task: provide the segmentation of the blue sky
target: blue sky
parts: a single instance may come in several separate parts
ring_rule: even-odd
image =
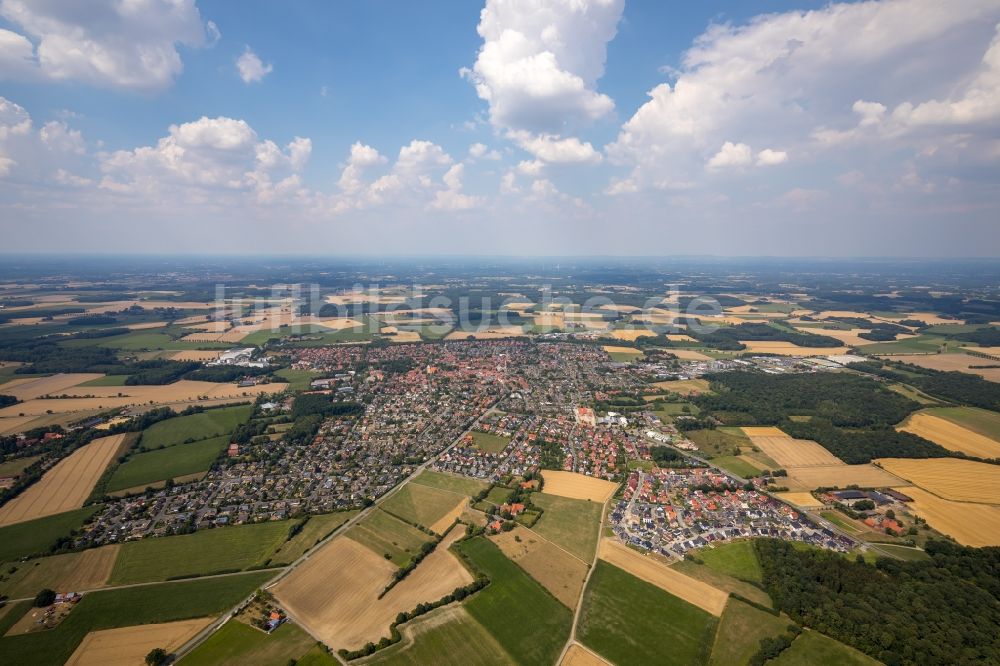
[[[996,255],[1000,247],[998,184],[1000,153],[1000,2],[970,0],[941,3],[917,0],[832,4],[801,2],[630,2],[622,0],[489,0],[485,3],[129,1],[0,0],[0,226],[6,251],[235,252],[446,254]]]

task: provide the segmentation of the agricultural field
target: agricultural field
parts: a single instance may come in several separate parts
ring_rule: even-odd
[[[67,662],[67,666],[131,666],[142,662],[151,649],[161,648],[170,653],[178,648],[209,624],[215,618],[207,617],[189,620],[101,630],[88,633]]]
[[[433,663],[445,666],[506,666],[514,661],[494,638],[459,605],[448,605],[404,624],[400,629],[402,640],[395,645],[377,652],[372,656],[358,662],[367,665],[402,665],[422,666]]]
[[[1000,458],[1000,441],[982,435],[966,428],[951,420],[933,415],[931,412],[917,412],[909,416],[897,429],[915,434],[942,446],[946,449],[985,459]]]
[[[611,538],[603,538],[600,543],[599,560],[612,564],[616,567],[689,603],[716,617],[721,615],[725,606],[728,594],[696,579],[687,576],[657,560],[652,556],[643,554]]]
[[[682,573],[691,578],[698,580],[726,593],[734,593],[767,607],[772,607],[772,602],[769,596],[759,587],[732,577],[714,570],[703,564],[696,563],[692,560],[681,560],[670,564],[670,568]]]
[[[562,497],[549,494],[547,484],[544,492],[531,494],[532,503],[543,509],[542,517],[533,526],[534,532],[585,562],[591,563],[597,547],[603,505],[596,502]]]
[[[133,489],[139,493],[147,486],[159,481],[187,476],[207,471],[229,444],[229,434],[216,437],[133,454],[126,462],[117,467],[108,482],[106,492],[113,492]]]
[[[198,440],[221,435],[230,435],[238,425],[247,421],[253,409],[252,405],[235,405],[237,406],[209,409],[199,413],[175,417],[158,422],[143,431],[140,443],[140,449],[155,449],[161,446],[166,447],[177,445],[193,440]]]
[[[869,488],[889,487],[905,485],[904,481],[898,477],[871,464],[860,464],[856,465],[838,465],[807,467],[796,467],[788,469],[788,477],[780,482],[793,490],[804,491],[810,491],[822,487],[837,487],[844,488],[854,485]]]
[[[501,550],[505,555],[515,562],[566,606],[574,609],[584,585],[589,564],[523,526],[518,526],[508,532],[502,532],[490,538]]]
[[[964,353],[965,352],[957,352],[905,355],[896,355],[892,357],[892,361],[900,361],[926,368],[943,371],[957,371],[977,375],[989,381],[1000,382],[1000,368],[995,367],[985,368],[981,367],[977,368],[972,366],[997,365],[996,361]]]
[[[269,666],[279,664],[286,664],[296,660],[315,646],[317,641],[292,622],[286,622],[269,634],[239,620],[234,619],[229,621],[180,661],[185,666],[236,664],[243,666]]]
[[[910,355],[928,355],[937,354],[946,342],[945,338],[929,335],[918,335],[918,336],[898,341],[883,342],[863,345],[857,348],[862,353],[868,355],[891,355],[896,359]]]
[[[1000,546],[1000,506],[952,501],[941,498],[920,488],[912,487],[903,487],[898,490],[914,500],[908,504],[908,510],[926,521],[937,531],[952,537],[961,544],[975,547]]]
[[[0,638],[0,662],[44,666],[62,664],[67,661],[89,632],[115,628],[176,621],[214,616],[233,606],[268,579],[273,574],[257,572],[235,576],[102,591],[86,594],[70,615],[56,628],[45,632],[21,636]]]
[[[718,619],[703,610],[604,561],[599,561],[585,591],[577,634],[581,643],[619,666],[640,666],[663,662],[665,645],[669,645],[671,663],[692,664],[706,663],[713,640]]]
[[[568,649],[559,666],[611,666],[609,662],[604,659],[581,644],[574,642]]]
[[[264,564],[285,541],[292,521],[281,521],[196,531],[194,534],[147,538],[122,544],[109,581],[111,585],[166,580],[173,578],[236,571]]]
[[[234,383],[218,383],[187,380],[180,380],[171,384],[161,385],[141,385],[122,387],[72,387],[58,394],[70,396],[50,399],[35,399],[0,409],[0,417],[14,417],[22,413],[26,416],[42,416],[50,411],[59,414],[89,410],[105,410],[124,407],[170,406],[178,410],[194,405],[241,403],[254,399],[257,395],[277,393],[287,389],[287,383],[260,384],[248,387],[240,387]]]
[[[790,647],[769,663],[775,666],[811,666],[815,664],[822,664],[832,666],[876,666],[881,663],[854,649],[818,632],[806,629],[795,639]]]
[[[74,553],[67,553],[20,562],[10,562],[3,564],[0,576],[0,594],[13,598],[31,597],[41,589],[48,588],[67,591],[72,590],[91,590],[104,587],[110,575],[118,554],[120,546],[116,544]]]
[[[709,666],[729,666],[737,664],[748,664],[751,658],[757,651],[761,639],[778,636],[786,632],[791,620],[787,618],[782,618],[763,611],[736,599],[730,599],[720,620],[709,662]]]
[[[465,602],[464,607],[507,651],[515,662],[528,665],[548,665],[554,663],[569,635],[572,622],[572,612],[508,558],[492,543],[484,538],[478,537],[460,543],[458,547],[472,562],[475,568],[485,572],[491,581],[490,585],[475,594]]]
[[[103,508],[102,505],[90,505],[78,509],[33,520],[0,527],[0,561],[10,561],[28,556],[46,553],[60,538],[68,536],[71,531],[80,529],[86,520]]]
[[[470,433],[472,437],[474,445],[481,450],[490,453],[499,453],[505,450],[511,438],[474,430]]]
[[[763,573],[751,540],[741,540],[717,545],[700,549],[695,552],[696,557],[703,561],[705,565],[714,570],[744,581],[755,583],[762,583]]]
[[[674,393],[685,396],[698,395],[709,391],[709,381],[702,379],[690,379],[686,380],[677,380],[658,382],[650,385],[664,392]]]
[[[792,438],[777,428],[746,427],[742,429],[754,445],[783,468],[824,466],[825,465],[844,465],[844,463],[819,444],[810,440],[800,440]]]
[[[758,475],[764,470],[743,457],[733,456],[721,456],[711,459],[712,464],[717,466],[731,473],[743,478],[750,478]]]
[[[98,373],[59,373],[51,375],[34,378],[13,379],[5,384],[3,389],[4,395],[12,395],[20,401],[30,400],[48,395],[60,395],[70,388],[85,384],[92,381],[103,379],[105,375]]]
[[[410,523],[427,527],[440,534],[446,529],[461,512],[462,507],[469,499],[452,492],[433,488],[420,484],[407,483],[381,504],[381,509]],[[445,525],[437,524],[444,519]]]
[[[719,456],[739,456],[744,448],[748,448],[752,446],[750,439],[744,435],[739,428],[728,432],[717,428],[713,429],[705,429],[693,430],[685,436],[696,444],[701,454],[711,458]]]
[[[399,613],[411,610],[422,602],[434,601],[471,582],[473,578],[449,550],[450,545],[464,534],[463,530],[453,530],[432,553],[425,558],[412,573],[397,584],[379,600],[378,596],[389,581],[394,570],[390,563],[366,548],[348,539],[339,538],[332,541],[271,589],[294,618],[335,649],[358,649],[389,634],[390,625]]]
[[[273,564],[290,564],[295,561],[311,548],[357,514],[358,510],[351,510],[310,516],[301,531],[292,538],[284,543],[271,558]]]
[[[289,390],[296,392],[310,389],[311,380],[321,377],[322,373],[309,370],[301,370],[289,368],[284,368],[274,373],[277,376],[285,380],[288,384]]]
[[[543,489],[547,494],[576,499],[589,500],[595,502],[604,503],[612,496],[619,486],[617,483],[572,472],[545,470],[541,473],[544,481]]]
[[[876,461],[882,468],[944,499],[957,501],[990,504],[1000,504],[1000,466],[966,460],[950,458],[930,459],[914,459],[886,458]]]
[[[780,341],[741,341],[746,347],[745,353],[757,353],[799,357],[822,356],[844,354],[850,350],[847,346],[835,347],[804,347],[791,343]]]
[[[631,329],[616,329],[609,332],[609,335],[615,339],[628,342],[633,342],[641,337],[654,337],[658,334],[650,330],[643,328],[635,328]]]
[[[17,477],[29,466],[41,458],[41,456],[26,456],[28,457],[17,458],[6,462],[0,463],[0,478],[9,477]]]
[[[0,527],[66,512],[81,507],[90,495],[95,484],[117,452],[126,435],[121,434],[97,439],[81,447],[49,469],[42,478],[12,500],[0,508]]]
[[[380,557],[384,556],[398,567],[404,566],[419,550],[422,544],[431,540],[429,535],[377,508],[357,524],[353,525],[344,535],[366,547]]]
[[[961,426],[986,437],[1000,441],[1000,413],[973,407],[943,407],[926,410],[928,414],[951,421]]]
[[[775,493],[775,497],[798,507],[806,509],[818,508],[824,505],[809,492],[800,492],[787,492]]]
[[[604,345],[603,350],[609,354],[613,361],[622,362],[629,362],[634,360],[643,356],[643,352],[637,348],[631,347],[611,345]]]
[[[415,477],[411,482],[472,497],[488,486],[487,482],[453,474],[429,470],[425,470]]]

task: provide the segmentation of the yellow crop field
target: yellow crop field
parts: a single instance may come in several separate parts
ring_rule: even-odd
[[[583,588],[589,566],[587,563],[545,539],[536,533],[522,526],[518,526],[509,532],[502,532],[490,538],[511,560],[517,563],[532,577],[569,608],[575,608]]]
[[[633,347],[610,345],[605,345],[602,347],[605,352],[612,353],[630,354],[637,355],[642,355],[643,352]]]
[[[419,333],[415,331],[398,331],[397,331],[387,336],[395,342],[405,343],[420,342],[421,339]]]
[[[786,468],[801,467],[830,466],[830,465],[843,466],[843,462],[817,443],[813,441],[795,439],[782,433],[782,436],[754,435],[747,431],[752,429],[744,428],[744,432],[749,435],[753,444],[782,467]]]
[[[773,426],[757,426],[755,427],[743,427],[741,428],[745,435],[752,438],[756,436],[767,437],[789,437],[788,435],[778,428]]]
[[[612,496],[620,484],[572,472],[563,471],[545,470],[542,474],[544,481],[544,493],[575,499],[582,499],[600,502],[604,502]]]
[[[611,337],[617,340],[632,342],[641,337],[652,337],[656,336],[656,333],[647,329],[617,329],[610,332]]]
[[[990,381],[1000,382],[1000,368],[975,368],[971,366],[993,365],[989,359],[978,357],[963,353],[944,353],[940,354],[927,354],[895,355],[890,358],[894,360],[903,362],[934,370],[963,372],[978,375]],[[990,348],[977,348],[976,351],[982,351]]]
[[[710,385],[708,381],[703,379],[689,379],[687,380],[678,380],[659,382],[652,384],[655,388],[665,391],[682,395],[689,395],[703,393],[710,389]]]
[[[502,327],[490,328],[478,331],[453,331],[446,336],[444,340],[465,340],[471,337],[475,339],[495,339],[525,335],[522,327],[517,326]]]
[[[599,557],[631,574],[664,590],[704,610],[717,617],[721,616],[729,597],[728,593],[711,586],[699,580],[692,578],[661,563],[648,556],[643,555],[610,538],[602,538],[599,548]]]
[[[837,355],[847,353],[848,346],[817,348],[803,347],[782,341],[741,341],[747,348],[744,353],[761,353],[803,357]]]
[[[472,581],[471,575],[449,550],[450,545],[465,533],[460,529],[453,529],[434,551],[423,560],[412,573],[394,587],[380,600],[378,595],[392,578],[396,566],[368,548],[348,538],[337,538],[324,546],[290,574],[270,589],[293,618],[332,648],[356,649],[371,641],[376,642],[383,636],[388,636],[390,625],[399,612],[410,610],[419,603],[435,600]]]
[[[954,538],[961,544],[975,547],[1000,546],[1000,507],[991,505],[945,500],[918,487],[900,487],[899,491],[915,500],[907,505],[910,511],[921,518],[925,519],[931,527]]]
[[[610,663],[584,647],[577,643],[573,643],[566,652],[559,666],[610,666]]]
[[[918,412],[910,416],[897,430],[909,432],[934,442],[947,449],[982,458],[1000,458],[1000,442],[977,433],[951,421],[925,413]]]
[[[287,383],[260,384],[248,387],[240,387],[234,383],[221,383],[181,380],[169,385],[104,386],[71,387],[59,391],[59,395],[66,394],[69,398],[35,399],[0,409],[0,417],[24,415],[41,415],[49,412],[60,413],[121,407],[151,405],[171,405],[191,402],[206,405],[208,400],[219,401],[246,401],[262,394],[277,393],[287,389]]]
[[[783,492],[781,493],[775,493],[775,497],[801,508],[807,509],[823,507],[823,503],[818,500],[809,492]]]
[[[464,497],[458,502],[454,508],[429,527],[431,531],[437,534],[443,534],[456,519],[461,517],[469,507],[469,497]]]
[[[222,354],[222,350],[182,350],[169,355],[171,360],[182,361],[208,361],[216,359]]]
[[[163,648],[168,654],[180,647],[215,619],[210,617],[166,623],[141,625],[89,632],[65,664],[69,666],[132,666],[144,663],[145,657],[154,648]]]
[[[46,472],[41,479],[12,500],[0,508],[0,527],[60,513],[81,507],[93,489],[94,485],[118,450],[126,435],[120,434],[97,439],[75,451]]]
[[[3,385],[3,394],[12,395],[22,402],[48,395],[60,395],[64,393],[72,393],[66,390],[80,384],[103,377],[102,373],[61,373],[46,377],[34,378],[21,378],[15,379]]]
[[[875,461],[886,470],[942,498],[964,502],[974,502],[988,504],[1000,504],[1000,466],[955,458],[917,459],[886,458]]]
[[[13,573],[5,572],[5,580],[0,583],[0,593],[12,598],[32,597],[39,590],[46,588],[62,591],[73,591],[94,590],[105,586],[117,558],[120,545],[115,544],[86,550],[79,552],[54,555],[7,566],[17,568]]]
[[[957,319],[951,319],[943,317],[935,313],[927,312],[912,312],[908,313],[884,317],[882,318],[891,321],[900,321],[906,319],[914,319],[922,321],[927,324],[933,325],[938,324],[962,324],[965,320]]]
[[[868,488],[891,487],[907,484],[903,480],[871,464],[846,465],[839,464],[808,467],[788,467],[788,473],[787,482],[783,484],[793,489],[812,490],[822,487],[836,487],[845,488],[852,485]]]

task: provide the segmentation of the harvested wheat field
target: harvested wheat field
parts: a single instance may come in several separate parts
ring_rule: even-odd
[[[87,634],[67,662],[67,666],[133,666],[145,663],[145,657],[152,649],[163,648],[168,654],[180,647],[213,621],[214,617],[203,618],[158,624],[151,624],[96,631]]]
[[[934,442],[947,449],[982,458],[1000,458],[1000,442],[977,433],[951,421],[925,413],[918,412],[911,415],[901,426],[897,426],[896,430],[909,432]]]
[[[617,340],[632,342],[641,337],[656,337],[656,333],[647,329],[617,329],[610,332],[611,337]]]
[[[631,549],[612,538],[602,538],[599,548],[599,558],[608,562],[639,578],[660,588],[704,610],[717,617],[721,616],[729,597],[727,593],[675,570],[664,564]]]
[[[184,342],[216,342],[221,340],[225,335],[225,333],[215,332],[195,332],[183,336],[180,340]]]
[[[778,428],[773,426],[757,426],[753,427],[747,426],[740,429],[750,438],[757,436],[768,437],[789,437],[788,435]]]
[[[506,556],[518,564],[533,578],[569,608],[575,608],[583,588],[589,566],[587,563],[545,539],[531,530],[518,525],[515,529],[490,537]]]
[[[687,380],[678,380],[659,382],[652,384],[655,388],[665,391],[682,395],[690,395],[703,393],[710,390],[710,385],[708,381],[703,379],[689,379]]]
[[[815,319],[842,318],[851,318],[864,319],[870,321],[878,321],[871,315],[864,312],[851,311],[845,310],[846,311],[827,310],[818,312],[811,316]]]
[[[104,587],[111,573],[121,545],[115,544],[73,553],[53,555],[7,566],[4,579],[0,584],[0,593],[13,598],[31,597],[44,588],[68,591],[84,591],[98,589]],[[17,571],[9,572],[15,566]]]
[[[456,519],[461,517],[469,507],[469,497],[464,497],[454,508],[428,528],[436,534],[442,534],[454,523]]]
[[[72,393],[66,390],[83,383],[102,378],[102,373],[62,373],[51,376],[36,378],[21,378],[15,379],[3,385],[3,394],[11,395],[22,401],[30,400],[47,395],[60,395],[64,393]]]
[[[606,661],[598,655],[577,643],[573,643],[566,652],[559,666],[611,666],[610,662]]]
[[[634,347],[610,345],[603,345],[603,350],[608,353],[631,354],[639,356],[643,355],[642,351]]]
[[[412,572],[381,599],[376,598],[392,577],[395,567],[389,562],[364,546],[347,538],[337,538],[322,548],[301,566],[271,589],[293,617],[314,635],[333,648],[355,649],[389,635],[389,628],[399,612],[410,610],[420,603],[439,599],[459,587],[472,582],[472,576],[448,549],[453,542],[465,534],[462,529],[454,529],[445,538]]]
[[[962,502],[974,502],[988,504],[1000,504],[1000,466],[954,458],[918,459],[885,458],[875,461],[886,470],[942,498]]]
[[[497,339],[501,338],[521,336],[525,335],[523,328],[519,326],[509,326],[505,327],[489,328],[483,330],[475,331],[454,331],[445,336],[445,340],[465,340],[471,337],[475,339]]]
[[[948,371],[957,371],[977,375],[989,381],[1000,382],[1000,368],[975,368],[971,366],[995,365],[990,359],[978,357],[963,353],[943,353],[941,354],[923,354],[897,355],[891,356],[892,360],[908,363],[933,370]]]
[[[843,462],[817,443],[810,440],[800,440],[792,438],[776,428],[743,428],[744,433],[750,437],[752,444],[784,468],[799,467],[809,467],[831,465],[844,466]],[[769,434],[761,434],[765,432],[777,432],[781,435]]]
[[[237,401],[251,399],[261,394],[281,392],[287,388],[287,383],[260,384],[248,387],[240,387],[234,383],[221,383],[181,380],[169,385],[105,386],[72,387],[59,391],[60,395],[65,394],[72,397],[53,399],[35,399],[0,409],[0,417],[15,416],[22,413],[26,415],[40,415],[48,412],[61,413],[93,409],[103,409],[154,404],[162,405],[195,402],[205,405],[207,400],[222,399]]]
[[[804,357],[846,354],[850,350],[846,346],[818,348],[804,347],[781,341],[739,341],[747,347],[744,353],[757,353]]]
[[[573,499],[579,499],[595,501],[603,503],[612,496],[618,487],[617,483],[572,472],[545,470],[542,474],[544,482],[543,488],[545,493]]]
[[[871,464],[845,465],[823,465],[812,467],[789,467],[786,485],[791,489],[804,490],[812,490],[822,487],[834,487],[845,488],[852,485],[868,488],[893,487],[907,484],[903,480]]]
[[[818,500],[809,492],[780,492],[773,495],[779,499],[801,508],[805,509],[820,508],[824,504]]]
[[[853,328],[849,330],[825,329],[819,329],[804,327],[796,327],[804,333],[810,333],[822,335],[834,338],[838,340],[845,345],[852,346],[859,346],[872,344],[877,341],[870,340],[860,337],[860,334],[868,332],[867,329],[857,328]],[[904,340],[908,338],[917,337],[912,334],[897,334],[896,340]]]
[[[119,434],[97,439],[75,451],[46,472],[41,479],[12,500],[0,508],[0,527],[60,513],[82,507],[97,481],[116,454],[126,435]]]
[[[419,333],[415,331],[397,331],[386,336],[394,342],[405,343],[420,342],[421,340]]]
[[[222,350],[184,350],[173,353],[169,357],[170,360],[181,361],[209,361],[217,359],[223,353]]]
[[[913,501],[907,505],[911,512],[924,519],[936,530],[950,536],[963,545],[978,547],[1000,546],[1000,507],[996,506],[945,500],[918,487],[900,487],[899,491],[911,497]]]

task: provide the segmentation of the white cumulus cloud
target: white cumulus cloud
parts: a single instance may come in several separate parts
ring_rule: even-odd
[[[273,71],[273,65],[270,63],[265,64],[255,52],[247,45],[244,51],[236,60],[236,65],[239,75],[243,82],[248,84],[258,82]]]

